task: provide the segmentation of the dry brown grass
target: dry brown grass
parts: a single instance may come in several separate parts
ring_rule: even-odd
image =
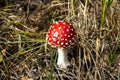
[[[48,2],[43,1],[39,0],[31,0],[25,1],[19,0],[16,2],[14,2],[9,5],[0,8],[0,80],[48,80],[46,79],[53,80],[120,80],[120,43],[119,45],[120,39],[120,4],[118,0],[114,0],[106,10],[104,15],[104,0],[67,0],[48,0]],[[55,21],[59,21],[60,20],[68,21],[73,24],[76,29],[77,34],[78,38],[78,42],[75,47],[70,51],[72,52],[68,54],[71,61],[71,66],[66,70],[61,70],[57,67],[56,63],[57,53],[56,49],[48,45],[45,52],[45,43],[46,45],[45,36],[47,31],[50,25]]]

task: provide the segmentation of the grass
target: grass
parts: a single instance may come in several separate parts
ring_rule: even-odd
[[[102,37],[102,31],[105,27],[104,26],[105,22],[105,18],[107,14],[110,7],[110,6],[114,0],[103,0],[101,1],[102,3],[102,13],[101,18],[100,29],[100,33],[101,31],[100,36],[101,38],[104,37],[104,33]]]
[[[108,65],[110,66],[108,66],[110,69],[110,71],[112,67],[115,63],[115,60],[120,57],[119,52],[117,52],[117,50],[119,47],[118,48],[119,44],[119,39],[116,44],[113,48],[114,49],[110,49],[110,53],[111,52],[108,59]]]
[[[59,0],[47,0],[50,2],[40,1],[36,2],[31,0],[27,1],[12,1],[8,0],[3,7],[0,7],[0,40],[0,80],[37,80],[94,80],[120,80],[120,51],[119,53],[120,47],[120,7],[119,2],[116,0]],[[71,66],[64,70],[59,69],[56,64],[57,54],[56,48],[53,48],[49,45],[46,46],[46,33],[48,29],[52,23],[59,20],[63,20],[72,23],[76,31],[78,39],[76,44],[74,48],[70,50],[69,56],[68,56],[71,62]]]

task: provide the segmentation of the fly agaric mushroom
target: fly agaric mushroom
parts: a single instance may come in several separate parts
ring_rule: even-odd
[[[74,46],[74,45],[76,42],[76,35],[75,30],[71,24],[67,22],[66,22],[61,21],[57,22],[51,25],[47,33],[46,38],[46,39],[48,43],[49,44],[54,47],[58,47],[58,56],[57,63],[58,67],[63,68],[68,68],[66,67],[70,65],[70,63],[67,57],[67,52],[68,54],[67,48],[69,48],[73,46]]]

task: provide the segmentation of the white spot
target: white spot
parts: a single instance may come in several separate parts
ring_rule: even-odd
[[[70,26],[73,24],[69,23]]]
[[[64,40],[67,41],[67,39]]]
[[[65,47],[65,45],[62,46]]]
[[[64,25],[67,23],[63,22]]]
[[[61,26],[57,29],[61,30],[62,27]]]
[[[68,35],[68,38],[70,38],[70,35]]]
[[[54,26],[54,25],[50,27],[52,28],[56,27]]]
[[[64,30],[66,27],[67,26],[63,26]]]
[[[49,42],[51,39],[52,38],[48,38]]]
[[[71,42],[73,41],[69,40],[70,43],[73,43]]]
[[[63,33],[64,35],[64,30]]]
[[[69,29],[67,29],[67,32],[69,32]]]
[[[57,32],[56,31],[53,35],[54,37],[58,37],[59,33]]]
[[[61,41],[65,40],[63,39],[65,38],[61,38]]]
[[[61,42],[61,45],[65,44],[63,43],[65,42]]]
[[[54,27],[52,26],[51,24],[50,29]]]
[[[54,40],[52,41],[57,41],[57,39],[55,38],[51,38]]]
[[[71,30],[72,31],[74,31],[73,27]]]
[[[64,35],[67,36],[67,34]]]
[[[67,41],[65,44],[66,45],[68,45]]]
[[[57,21],[56,24],[59,24]]]
[[[69,34],[72,36],[73,34],[74,33]]]
[[[74,36],[72,39],[73,40],[75,40]]]
[[[57,44],[60,44],[60,41],[58,41]]]
[[[56,29],[53,29],[54,32]]]

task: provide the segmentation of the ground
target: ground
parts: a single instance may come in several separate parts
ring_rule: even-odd
[[[119,0],[27,0],[4,0],[0,2],[0,80],[48,80],[46,79],[53,80],[120,80],[120,4]],[[70,49],[68,55],[69,61],[70,59],[71,65],[66,69],[61,69],[56,65],[57,53],[57,48],[50,46],[46,41],[46,34],[51,24],[57,21],[68,21],[73,25],[76,30],[77,36],[77,44]]]

